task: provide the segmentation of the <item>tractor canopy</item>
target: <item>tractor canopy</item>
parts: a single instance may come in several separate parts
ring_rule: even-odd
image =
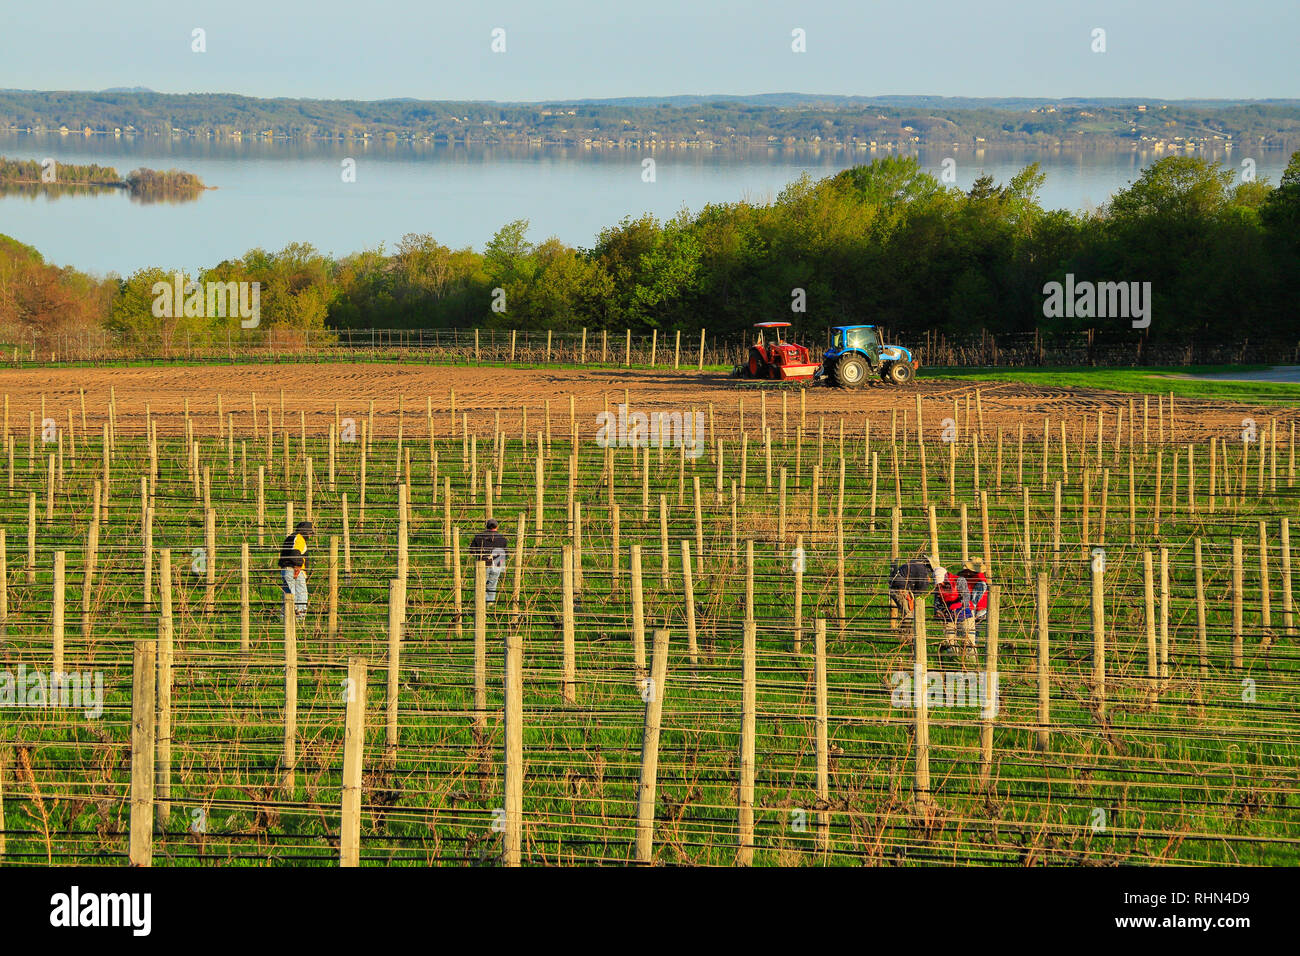
[[[831,344],[824,354],[828,357],[836,357],[846,352],[862,352],[875,359],[880,347],[880,342],[875,326],[869,325],[833,327],[831,331]]]

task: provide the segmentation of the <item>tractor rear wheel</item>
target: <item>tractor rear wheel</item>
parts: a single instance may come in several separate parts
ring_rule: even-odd
[[[914,375],[914,371],[911,365],[905,362],[896,362],[891,367],[889,371],[889,377],[891,382],[896,385],[905,385],[912,381]]]
[[[758,350],[755,348],[750,351],[747,368],[748,377],[753,378],[759,378],[766,377],[765,370],[766,363]]]
[[[844,355],[839,358],[835,365],[835,383],[844,388],[858,388],[865,382],[868,372],[868,366],[864,359],[857,355]]]

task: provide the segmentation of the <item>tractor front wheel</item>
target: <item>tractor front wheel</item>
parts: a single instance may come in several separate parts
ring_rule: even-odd
[[[897,362],[892,364],[889,370],[889,378],[892,383],[896,385],[905,385],[912,381],[914,375],[914,371],[910,363],[902,362]]]
[[[846,355],[840,357],[835,365],[835,379],[837,384],[845,388],[856,388],[861,386],[866,380],[868,373],[868,366],[864,359],[857,355]]]

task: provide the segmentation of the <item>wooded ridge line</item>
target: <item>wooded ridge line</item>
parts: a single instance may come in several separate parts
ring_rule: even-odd
[[[378,139],[411,142],[603,148],[768,148],[903,149],[919,147],[980,148],[990,146],[1120,148],[1217,151],[1229,148],[1292,149],[1300,146],[1300,100],[1233,101],[1120,99],[1060,100],[917,97],[841,97],[798,94],[644,98],[516,103],[475,101],[262,99],[232,94],[169,94],[147,91],[63,92],[0,90],[0,128],[13,131],[235,139],[346,140]]]

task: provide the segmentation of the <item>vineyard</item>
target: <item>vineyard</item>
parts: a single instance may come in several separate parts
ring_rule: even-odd
[[[540,373],[528,399],[469,400],[452,386],[411,395],[388,391],[382,373],[352,396],[192,388],[182,407],[121,399],[113,387],[4,399],[0,539],[0,865],[430,865],[1295,864],[1300,862],[1300,682],[1289,518],[1296,515],[1295,411],[1093,393],[1044,408],[989,401],[994,389],[871,390],[839,410],[807,391],[715,385],[644,399],[661,373],[612,373],[605,387],[573,396]],[[973,653],[949,647],[927,595],[902,623],[887,596],[890,563],[921,555],[954,569],[979,557],[995,588]],[[277,563],[281,542],[300,519],[312,520],[307,620],[285,613]],[[494,604],[469,542],[491,516],[510,542]]]

